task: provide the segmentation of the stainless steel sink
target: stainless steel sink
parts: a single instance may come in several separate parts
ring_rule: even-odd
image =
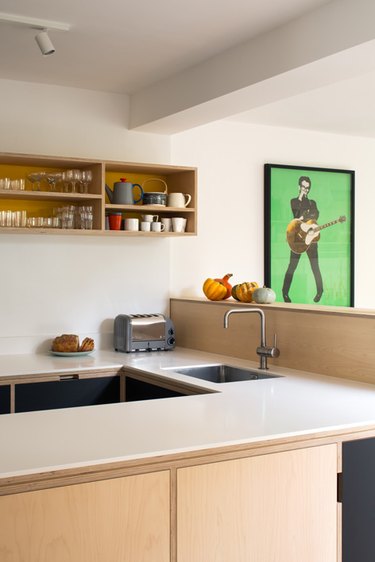
[[[244,381],[250,381],[262,379],[278,378],[278,375],[266,373],[256,369],[241,368],[223,364],[213,364],[215,365],[194,366],[190,367],[174,368],[173,371],[178,373],[216,383],[226,383]]]

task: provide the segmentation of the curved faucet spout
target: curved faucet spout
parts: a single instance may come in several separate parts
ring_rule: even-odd
[[[265,319],[265,315],[263,311],[259,308],[252,308],[250,309],[231,309],[225,312],[224,317],[224,328],[228,328],[229,322],[229,317],[231,314],[244,313],[259,313],[261,320],[261,346],[265,346],[266,344]]]
[[[229,319],[230,315],[234,314],[249,313],[255,313],[259,314],[260,318],[261,326],[261,338],[260,345],[256,351],[260,358],[260,369],[267,369],[267,357],[278,357],[280,353],[278,348],[276,346],[276,334],[275,337],[274,346],[269,348],[266,344],[266,323],[264,311],[259,308],[250,308],[248,309],[231,309],[225,312],[224,317],[224,328],[228,328],[229,324]]]

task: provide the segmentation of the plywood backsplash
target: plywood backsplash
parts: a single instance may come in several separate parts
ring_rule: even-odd
[[[228,329],[224,329],[223,319],[225,311],[231,308],[259,306],[265,313],[266,319],[267,345],[273,344],[273,334],[277,333],[277,346],[280,350],[280,358],[269,360],[269,365],[274,365],[366,382],[375,383],[375,311],[333,307],[278,304],[268,305],[244,304],[232,301],[213,302],[202,299],[172,298],[170,302],[170,313],[176,329],[176,340],[178,346],[258,361],[256,349],[260,342],[260,319],[258,314],[243,314],[231,316]]]

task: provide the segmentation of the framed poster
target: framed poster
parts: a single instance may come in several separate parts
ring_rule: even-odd
[[[310,304],[315,303],[338,306],[354,306],[354,171],[320,168],[265,164],[265,284],[276,292],[276,301]]]

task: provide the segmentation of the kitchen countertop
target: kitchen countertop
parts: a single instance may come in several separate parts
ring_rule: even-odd
[[[205,364],[218,362],[254,368],[257,364],[249,361],[177,347],[174,351],[126,354],[109,351],[95,351],[92,355],[76,358],[57,357],[47,354],[1,356],[0,381],[30,375],[119,369],[123,366],[181,382],[209,391],[204,394],[154,400],[4,415],[0,415],[0,479],[102,464],[233,445],[265,442],[273,439],[363,428],[375,428],[375,386],[314,374],[273,367],[269,361],[270,371],[282,377],[262,380],[216,384],[173,373],[173,367]]]

